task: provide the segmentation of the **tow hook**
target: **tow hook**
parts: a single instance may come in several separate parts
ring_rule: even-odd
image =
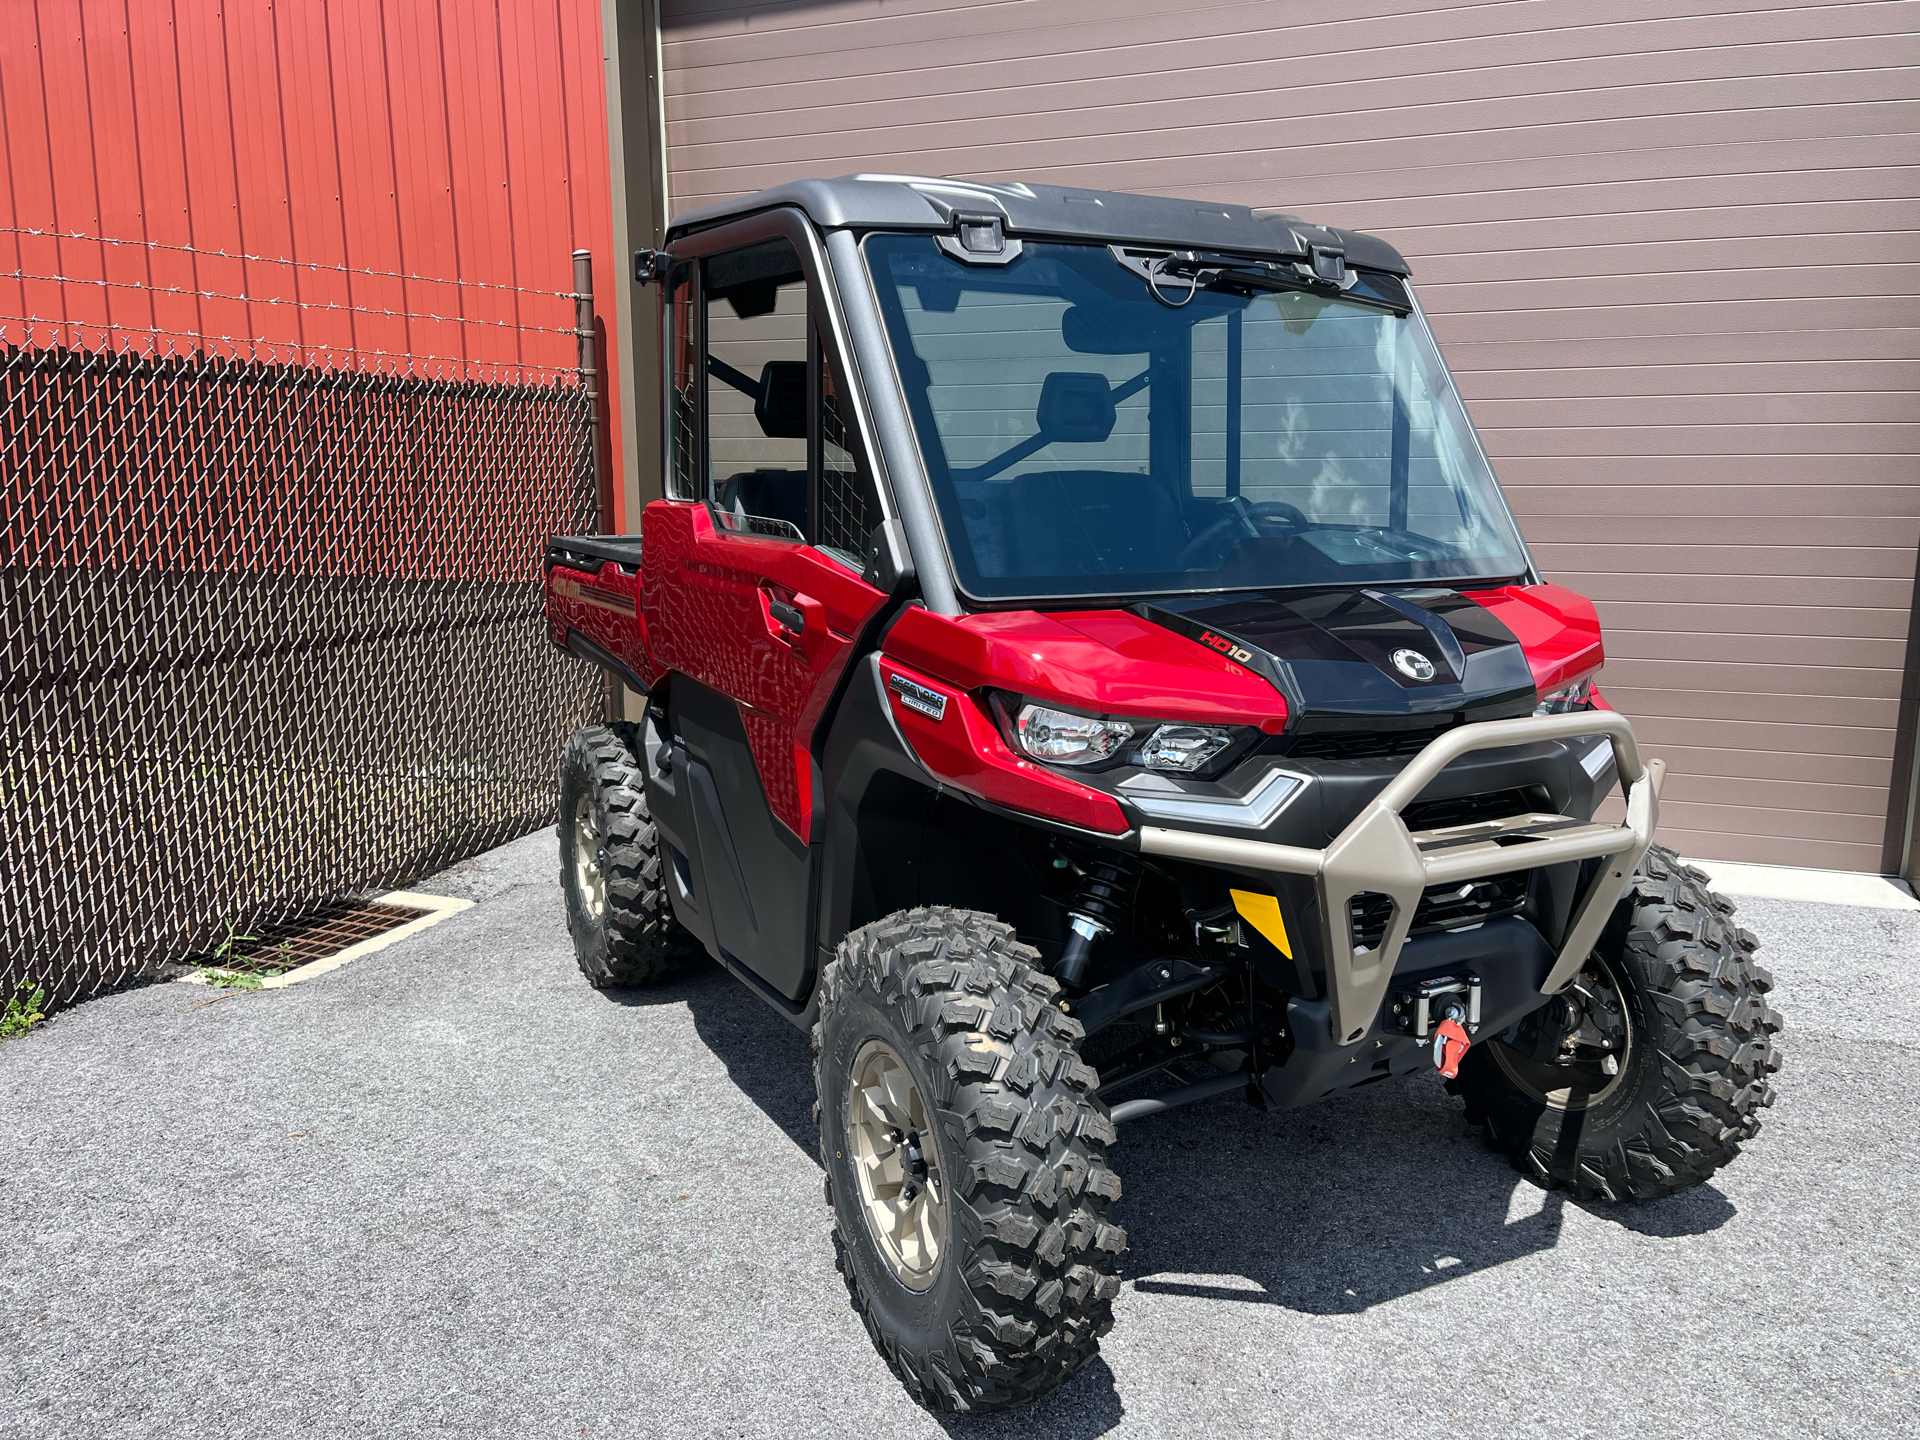
[[[1440,1076],[1445,1079],[1452,1079],[1457,1076],[1460,1063],[1470,1045],[1469,1037],[1457,1019],[1449,1017],[1436,1026],[1433,1049],[1434,1064]]]

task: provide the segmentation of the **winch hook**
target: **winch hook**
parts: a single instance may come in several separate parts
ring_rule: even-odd
[[[1441,1078],[1450,1080],[1457,1077],[1460,1064],[1471,1043],[1462,1021],[1465,1017],[1465,1011],[1456,1000],[1445,1006],[1444,1017],[1435,1028],[1433,1044],[1433,1063]]]

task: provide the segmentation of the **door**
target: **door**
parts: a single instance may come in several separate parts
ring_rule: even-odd
[[[842,376],[826,350],[817,276],[793,237],[778,236],[708,255],[670,277],[672,455],[667,473],[681,494],[647,507],[643,528],[646,617],[652,654],[672,671],[668,723],[686,759],[680,804],[699,855],[685,879],[717,949],[792,1001],[803,998],[814,976],[810,920],[818,794],[815,738],[855,640],[883,597],[859,576],[867,536],[882,517],[869,470],[848,430]]]

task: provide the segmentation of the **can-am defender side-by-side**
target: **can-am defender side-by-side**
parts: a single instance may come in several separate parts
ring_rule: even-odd
[[[1393,248],[1378,239],[1240,207],[1014,184],[865,176],[788,185],[680,218],[639,270],[661,296],[663,489],[636,535],[553,538],[546,591],[552,640],[647,696],[644,719],[587,727],[566,747],[559,806],[563,887],[580,964],[594,985],[647,984],[702,949],[813,1038],[821,1149],[840,1269],[878,1350],[916,1399],[939,1409],[994,1409],[1046,1393],[1094,1355],[1117,1289],[1115,1125],[1229,1093],[1274,1110],[1436,1067],[1522,1174],[1590,1198],[1648,1200],[1701,1183],[1756,1133],[1776,1065],[1768,978],[1727,904],[1653,839],[1662,771],[1593,687],[1603,656],[1594,607],[1535,572]],[[1617,789],[1624,819],[1593,818]]]

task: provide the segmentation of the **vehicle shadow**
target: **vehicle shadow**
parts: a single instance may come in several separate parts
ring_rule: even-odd
[[[1584,1203],[1533,1186],[1488,1148],[1435,1076],[1421,1076],[1335,1097],[1315,1107],[1269,1115],[1228,1099],[1124,1126],[1114,1157],[1126,1188],[1119,1215],[1131,1238],[1121,1268],[1138,1292],[1278,1305],[1315,1316],[1353,1313],[1556,1246],[1572,1210],[1660,1239],[1712,1232],[1737,1212],[1711,1184],[1651,1205]]]
[[[1138,1292],[1276,1305],[1319,1316],[1352,1313],[1555,1246],[1572,1209],[1659,1240],[1712,1232],[1737,1212],[1712,1184],[1651,1204],[1581,1204],[1561,1192],[1540,1191],[1489,1150],[1435,1077],[1422,1076],[1356,1090],[1301,1110],[1269,1115],[1228,1097],[1124,1125],[1112,1158],[1125,1186],[1115,1217],[1130,1235],[1119,1269]],[[817,1165],[809,1039],[717,966],[697,966],[676,981],[644,991],[606,993],[622,1004],[686,1003],[699,1034],[744,1093]],[[1062,1393],[1088,1398],[1079,1381]]]
[[[954,1440],[1010,1440],[1014,1437],[1043,1437],[1047,1440],[1093,1440],[1118,1426],[1126,1414],[1111,1371],[1103,1358],[1096,1356],[1073,1378],[1057,1390],[1028,1405],[1013,1410],[987,1415],[937,1415],[933,1417]]]
[[[656,986],[599,991],[608,1001],[625,1006],[686,1005],[702,1041],[725,1066],[733,1082],[818,1166],[818,1132],[813,1116],[814,1089],[810,1038],[716,963],[703,958],[691,961],[681,973]]]

